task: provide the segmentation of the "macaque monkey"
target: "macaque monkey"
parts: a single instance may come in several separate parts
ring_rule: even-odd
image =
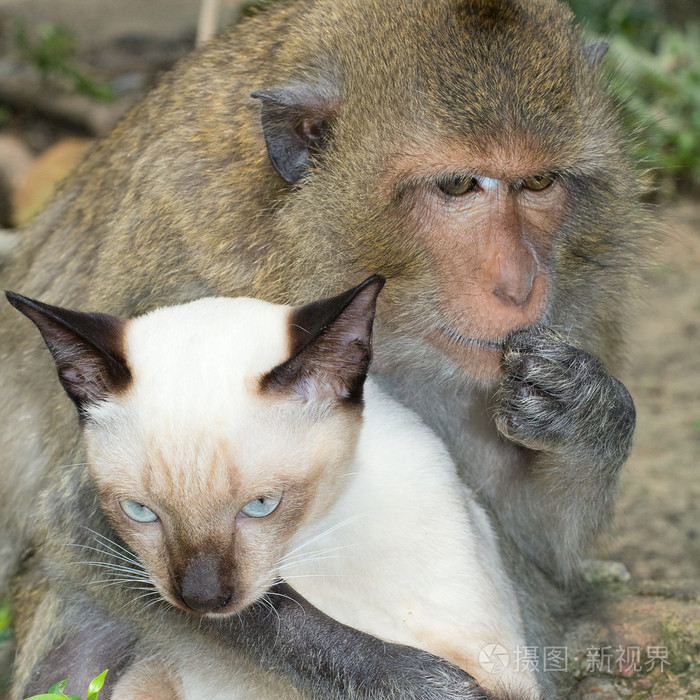
[[[585,45],[568,9],[554,0],[296,0],[275,3],[186,59],[91,152],[28,232],[15,260],[4,271],[4,286],[64,307],[97,309],[120,317],[213,294],[259,297],[292,305],[327,296],[375,272],[388,279],[377,309],[374,374],[383,389],[415,409],[446,442],[464,480],[490,515],[523,613],[526,644],[540,647],[557,642],[557,617],[567,610],[566,590],[574,588],[579,561],[612,514],[618,475],[630,448],[635,412],[628,392],[614,376],[622,356],[623,314],[644,238],[639,179],[629,161],[598,71],[605,45]],[[69,401],[50,379],[52,369],[30,329],[16,325],[5,307],[2,318],[0,384],[6,416],[2,424],[2,552],[6,573],[15,574],[14,603],[18,648],[13,697],[40,690],[68,675],[77,687],[109,665],[114,680],[127,666],[139,630],[199,638],[203,654],[245,648],[253,663],[286,675],[301,689],[318,697],[464,697],[465,674],[426,654],[354,633],[304,603],[278,598],[279,628],[256,609],[229,626],[207,625],[171,610],[154,610],[125,586],[102,587],[88,547],[116,535],[99,515]],[[539,679],[553,696],[551,673]]]

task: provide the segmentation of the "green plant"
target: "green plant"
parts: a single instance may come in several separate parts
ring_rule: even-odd
[[[43,694],[35,695],[24,700],[65,700],[66,698],[70,700],[82,700],[78,696],[64,693],[65,687],[69,679],[66,679],[57,683],[50,687],[47,693]],[[105,670],[90,682],[87,692],[86,700],[98,700],[98,695],[104,683],[105,677],[108,671]]]
[[[12,636],[11,621],[10,609],[9,602],[4,602],[0,607],[0,643],[8,639]]]
[[[19,21],[15,24],[14,43],[21,56],[37,67],[44,78],[60,78],[68,81],[74,90],[101,101],[111,101],[115,96],[110,84],[102,83],[94,79],[76,65],[76,43],[74,33],[68,29],[59,25],[49,24],[40,25],[36,32],[36,38],[31,39],[24,22]]]
[[[578,18],[582,20],[592,33],[599,35],[623,35],[639,46],[651,51],[658,36],[660,24],[659,13],[659,3],[655,0],[568,0],[568,3]]]
[[[664,193],[671,194],[682,188],[700,190],[700,25],[689,21],[680,26],[664,20],[659,14],[664,5],[657,0],[569,0],[572,9],[594,35],[605,37],[611,45],[606,63],[610,68],[610,82],[614,95],[620,101],[623,124],[636,138],[636,154],[650,170],[655,186]]]
[[[691,188],[700,188],[700,25],[689,24],[684,28],[668,28],[660,35],[655,53],[636,46],[624,36],[616,36],[611,39],[611,58],[616,67],[612,85],[623,105],[622,118],[628,128],[637,134],[639,155],[654,172],[656,181],[664,191],[673,191],[679,183]]]

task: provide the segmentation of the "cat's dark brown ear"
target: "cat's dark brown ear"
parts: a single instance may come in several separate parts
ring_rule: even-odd
[[[384,276],[374,275],[359,285],[337,296],[296,308],[291,312],[289,329],[292,357],[262,377],[261,388],[264,392],[294,392],[306,399],[338,398],[354,402],[361,402],[364,383],[372,356],[371,339],[377,297],[385,282]]]
[[[65,309],[27,298],[13,292],[5,292],[9,303],[35,323],[54,359],[60,381],[69,396],[75,403],[82,417],[88,405],[104,399],[127,388],[131,381],[131,375],[124,356],[123,345],[125,320],[112,316],[96,313],[86,313]]]

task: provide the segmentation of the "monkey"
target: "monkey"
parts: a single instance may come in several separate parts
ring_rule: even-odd
[[[582,557],[612,516],[619,472],[629,453],[634,427],[634,403],[616,376],[623,359],[624,311],[643,252],[645,227],[641,184],[601,76],[602,44],[585,44],[570,11],[556,0],[286,0],[272,4],[180,62],[107,138],[96,145],[29,230],[3,274],[3,284],[48,303],[127,316],[213,294],[256,296],[277,303],[295,304],[325,295],[376,272],[388,279],[377,310],[374,375],[385,392],[412,406],[447,445],[465,481],[493,521],[524,618],[527,645],[554,645]],[[51,369],[28,334],[2,316],[3,459],[2,550],[13,584],[18,653],[13,695],[37,691],[65,675],[98,674],[108,663],[117,677],[141,629],[202,636],[202,647],[243,646],[257,665],[288,675],[301,690],[320,697],[457,697],[469,681],[448,666],[402,646],[388,649],[325,618],[306,603],[278,598],[282,637],[253,610],[240,628],[200,627],[172,611],[147,609],[128,589],[99,587],[98,567],[88,565],[92,537],[115,538],[98,513],[66,397],[48,390]],[[541,673],[540,684],[554,697],[553,680]],[[300,609],[315,630],[298,630]]]

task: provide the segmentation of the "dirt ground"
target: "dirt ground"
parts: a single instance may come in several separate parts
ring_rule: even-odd
[[[700,579],[700,203],[685,201],[678,204],[661,208],[656,213],[661,225],[659,241],[648,268],[644,271],[637,318],[629,336],[630,364],[623,377],[635,400],[638,416],[635,450],[623,473],[616,524],[611,539],[603,542],[598,554],[624,563],[634,578],[647,578],[657,580]]]

